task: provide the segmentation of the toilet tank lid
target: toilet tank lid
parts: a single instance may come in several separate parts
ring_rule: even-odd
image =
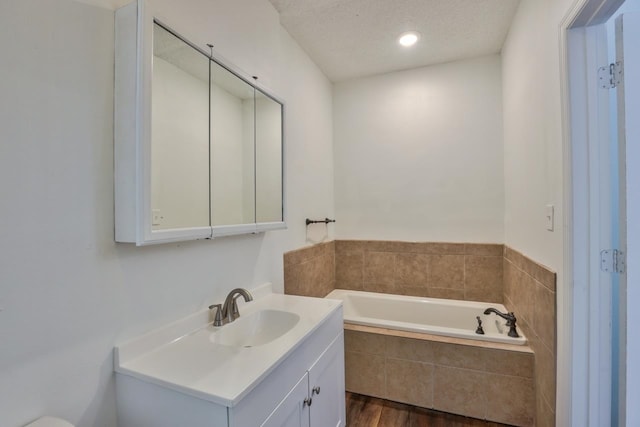
[[[58,418],[45,416],[25,426],[26,427],[73,427],[73,425],[63,420]]]

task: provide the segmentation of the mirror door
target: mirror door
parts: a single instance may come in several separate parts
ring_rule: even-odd
[[[283,104],[231,69],[212,58],[159,23],[154,22],[153,35],[151,141],[151,204],[152,230],[158,234],[180,229],[212,227],[211,237],[255,232],[284,227],[283,210]]]
[[[209,203],[209,92],[209,58],[158,24],[154,22],[153,39],[151,139],[151,190],[152,230],[162,230],[210,226]]]
[[[255,91],[254,87],[214,61],[211,61],[210,93],[211,171],[211,191],[210,195],[211,211],[211,222],[214,227],[255,224],[255,190],[256,186],[255,163]]]
[[[256,88],[255,107],[255,148],[256,200],[256,223],[276,223],[283,222],[283,104]]]

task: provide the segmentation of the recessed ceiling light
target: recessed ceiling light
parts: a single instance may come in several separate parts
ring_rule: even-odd
[[[413,45],[417,42],[420,37],[420,33],[413,31],[402,33],[398,40],[399,44],[403,46],[408,47]]]

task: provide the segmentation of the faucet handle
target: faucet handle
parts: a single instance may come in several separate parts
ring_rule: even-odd
[[[219,326],[223,326],[222,309],[222,304],[215,304],[209,306],[209,310],[216,310],[214,318],[213,326],[217,327]]]

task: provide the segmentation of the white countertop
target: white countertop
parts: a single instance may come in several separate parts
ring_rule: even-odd
[[[209,401],[230,407],[234,406],[276,367],[316,329],[333,312],[341,306],[341,301],[269,293],[260,297],[254,296],[254,301],[240,305],[241,317],[262,310],[280,310],[296,314],[301,318],[291,330],[271,342],[250,348],[228,346],[212,343],[211,334],[226,326],[216,328],[211,325],[209,310],[204,310],[172,324],[115,347],[115,372],[127,375]]]

